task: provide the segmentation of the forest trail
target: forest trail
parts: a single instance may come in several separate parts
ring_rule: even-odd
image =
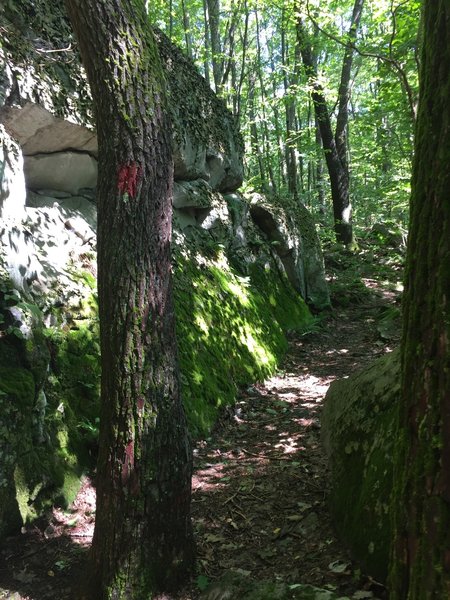
[[[194,451],[194,467],[192,512],[198,555],[197,574],[191,584],[177,596],[176,600],[198,600],[203,588],[229,571],[254,580],[279,580],[289,583],[307,583],[337,591],[350,598],[384,598],[384,588],[361,574],[335,535],[327,503],[329,473],[320,442],[320,410],[325,393],[333,379],[346,377],[398,344],[398,330],[394,328],[388,336],[380,337],[380,317],[391,309],[398,297],[394,284],[363,277],[361,271],[357,291],[352,297],[350,286],[345,284],[344,306],[336,306],[327,318],[303,335],[292,334],[289,350],[277,375],[261,384],[251,385],[240,393],[236,405],[225,413],[209,439],[198,443]],[[94,527],[94,489],[87,478],[74,505],[70,511],[55,510],[49,518],[41,520],[21,535],[7,541],[0,552],[0,600],[62,600],[71,598],[85,572],[84,561]]]
[[[198,446],[195,452],[195,476],[193,482],[193,516],[198,552],[198,570],[203,576],[198,583],[216,579],[228,571],[233,571],[257,581],[265,579],[327,587],[349,597],[360,591],[359,597],[384,598],[384,589],[360,573],[335,535],[327,503],[329,472],[320,441],[320,411],[326,391],[333,380],[348,376],[390,349],[380,338],[377,328],[378,316],[392,299],[390,293],[377,289],[375,281],[367,281],[374,288],[364,303],[336,309],[322,326],[302,336],[292,335],[289,351],[278,374],[262,384],[251,386],[241,393],[234,411],[218,425],[212,437]],[[192,590],[180,597],[184,600],[197,598],[199,593]],[[363,590],[372,591],[374,595],[360,595]]]

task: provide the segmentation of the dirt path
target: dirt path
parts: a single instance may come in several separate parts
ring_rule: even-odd
[[[377,316],[390,297],[376,290],[363,303],[335,310],[325,323],[306,335],[292,337],[289,352],[278,375],[262,384],[251,386],[240,394],[235,408],[229,410],[208,439],[198,444],[195,450],[195,467],[192,514],[197,544],[198,574],[190,586],[179,596],[179,600],[197,600],[202,588],[226,572],[232,571],[256,580],[266,579],[297,583],[308,583],[336,590],[347,596],[383,598],[383,589],[361,574],[335,536],[327,505],[328,474],[326,461],[320,446],[320,408],[329,384],[336,378],[347,376],[386,350],[386,344],[379,339],[376,327]],[[88,479],[71,512],[55,511],[51,518],[36,524],[19,537],[9,539],[0,554],[0,599],[33,600],[62,600],[71,598],[73,589],[84,573],[83,562],[93,529],[94,493]]]

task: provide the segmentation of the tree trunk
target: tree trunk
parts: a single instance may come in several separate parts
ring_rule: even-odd
[[[334,226],[337,241],[351,247],[355,243],[351,219],[352,215],[352,208],[350,200],[350,182],[347,153],[348,107],[351,69],[353,58],[353,45],[359,24],[364,0],[355,0],[347,43],[344,55],[339,90],[339,109],[335,135],[333,135],[331,121],[323,88],[318,80],[317,71],[305,26],[301,18],[297,18],[297,37],[304,66],[312,91],[312,97],[329,175],[333,205]]]
[[[450,308],[450,169],[450,6],[447,0],[425,0],[424,5],[424,30],[415,157],[412,182],[411,219],[407,261],[402,350],[402,398],[398,436],[400,451],[396,459],[394,500],[395,510],[395,535],[390,572],[390,600],[439,600],[450,598]]]
[[[183,26],[185,39],[186,51],[187,56],[193,61],[192,39],[192,35],[190,29],[190,22],[189,13],[187,9],[185,0],[181,0],[181,7],[183,19]]]
[[[296,145],[296,139],[297,135],[296,126],[296,97],[299,75],[297,61],[297,50],[295,54],[293,69],[293,73],[289,78],[288,71],[290,66],[289,61],[285,29],[281,29],[281,48],[282,62],[285,67],[283,73],[283,81],[285,105],[285,125],[286,129],[285,158],[287,174],[288,187],[288,191],[297,202],[299,199],[297,166]]]
[[[358,30],[361,17],[364,0],[355,0],[350,27],[347,44],[345,48],[338,94],[338,110],[335,133],[336,147],[343,167],[348,170],[347,146],[348,140],[348,106],[350,99],[350,90],[351,72],[353,61],[354,51],[353,46],[356,40]]]
[[[91,598],[147,600],[154,592],[172,589],[188,575],[193,565],[193,542],[190,517],[192,458],[184,413],[180,397],[172,291],[170,253],[173,171],[170,128],[165,101],[165,85],[156,45],[141,3],[121,0],[66,0],[70,17],[78,39],[94,100],[99,144],[98,207],[98,282],[102,367],[100,446],[98,466],[96,523],[91,560],[93,572]]]
[[[207,0],[209,29],[210,33],[210,42],[213,77],[216,93],[220,92],[223,73],[222,64],[223,66],[220,33],[220,0]]]
[[[207,0],[203,0],[204,29],[204,45],[205,49],[204,68],[204,77],[209,87],[210,85],[210,59],[211,61],[210,52],[210,36],[208,15]]]

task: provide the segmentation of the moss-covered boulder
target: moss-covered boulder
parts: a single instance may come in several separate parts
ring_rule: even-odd
[[[392,458],[394,454],[396,441],[394,434],[400,394],[400,355],[397,350],[378,360],[359,373],[333,383],[326,396],[322,417],[322,429],[323,443],[330,461],[332,471],[331,508],[337,531],[350,549],[354,557],[368,573],[380,580],[386,579],[391,538],[390,499],[393,482],[393,469]]]
[[[269,376],[275,369],[287,347],[285,332],[289,330],[303,330],[312,319],[309,310],[300,295],[295,292],[285,277],[278,272],[274,263],[266,260],[253,263],[247,276],[234,269],[220,246],[196,245],[192,239],[188,246],[175,247],[174,266],[175,270],[174,285],[177,331],[184,402],[191,431],[196,436],[206,433],[216,420],[219,409],[233,403],[239,386]]]
[[[97,306],[89,283],[93,279],[89,272],[72,272],[71,310],[63,303],[54,306],[55,295],[49,294],[46,301],[41,295],[25,294],[14,287],[14,283],[3,271],[0,281],[0,538],[40,515],[45,508],[56,502],[65,507],[73,500],[79,488],[81,474],[94,466],[97,432],[99,385],[99,356]]]
[[[71,439],[71,435],[76,425],[69,423],[64,414],[65,405],[63,398],[51,398],[40,388],[37,380],[26,360],[26,353],[24,348],[15,347],[8,338],[1,338],[0,343],[1,352],[8,350],[13,366],[0,366],[0,537],[16,530],[39,515],[45,506],[50,505],[56,500],[64,506],[73,500],[80,484],[79,478],[83,468]]]

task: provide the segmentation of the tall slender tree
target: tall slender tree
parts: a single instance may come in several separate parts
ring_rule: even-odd
[[[348,110],[352,64],[354,51],[353,47],[360,21],[364,0],[355,0],[347,40],[345,47],[338,96],[338,113],[335,133],[333,134],[331,119],[324,90],[319,80],[312,50],[305,24],[299,12],[297,23],[297,35],[301,54],[307,77],[310,84],[312,98],[323,147],[330,180],[336,237],[337,241],[349,246],[354,243],[352,223],[352,207],[350,197],[350,179],[347,155]]]
[[[390,573],[390,600],[418,600],[445,599],[450,597],[450,194],[450,7],[448,0],[424,0],[423,39],[418,117],[411,203],[411,226],[408,244],[402,349],[402,398],[399,431],[400,452],[396,460],[395,521],[395,535]]]
[[[99,145],[98,208],[98,278],[102,372],[100,444],[97,480],[97,510],[91,562],[95,575],[91,596],[96,599],[149,599],[156,592],[173,588],[188,574],[193,564],[193,544],[190,516],[191,480],[191,449],[180,395],[172,291],[170,251],[173,171],[170,126],[166,104],[164,79],[156,45],[141,0],[66,0],[93,94]]]

